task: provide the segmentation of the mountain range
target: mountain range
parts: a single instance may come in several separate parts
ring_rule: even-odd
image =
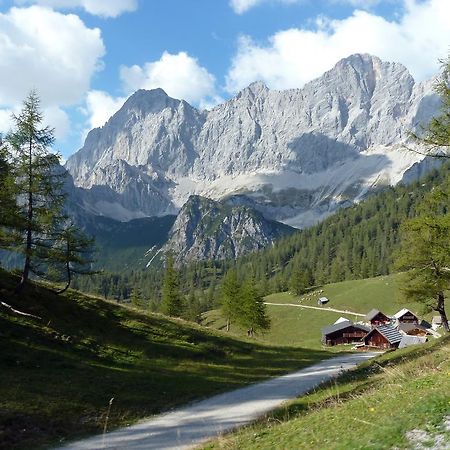
[[[205,206],[195,195],[222,203],[220,216],[224,221],[220,232],[232,235],[237,229],[239,221],[224,218],[223,205],[250,208],[260,213],[259,219],[268,221],[264,226],[254,228],[254,239],[266,245],[282,233],[281,228],[269,236],[257,234],[273,220],[298,228],[303,228],[319,221],[340,208],[362,200],[376,188],[415,178],[427,168],[419,163],[423,157],[405,148],[416,145],[410,140],[410,132],[427,123],[439,107],[439,98],[433,93],[432,80],[416,83],[405,67],[397,63],[384,62],[368,54],[356,54],[340,61],[328,72],[299,89],[280,91],[268,89],[262,82],[255,82],[232,98],[208,111],[199,111],[184,101],[171,98],[162,89],[140,90],[134,93],[103,127],[90,131],[82,148],[68,159],[66,168],[73,179],[73,193],[80,211],[124,222],[139,218],[177,214],[187,201],[191,211],[195,204]],[[233,257],[240,253],[239,247],[225,253],[218,242],[197,242],[201,234],[186,236],[190,229],[199,233],[202,215],[189,216],[195,223],[188,226],[178,218],[169,234],[172,248],[186,257]],[[208,203],[207,211],[214,211],[218,204]],[[191,247],[179,247],[181,242],[191,242]],[[197,249],[197,256],[193,256],[192,248]]]

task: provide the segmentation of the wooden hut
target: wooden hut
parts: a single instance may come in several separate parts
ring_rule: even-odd
[[[373,327],[380,325],[389,324],[391,321],[391,319],[377,309],[372,309],[365,317],[365,321],[369,323]]]
[[[397,327],[397,329],[400,333],[411,336],[427,336],[428,332],[427,328],[419,324],[411,323],[399,323]]]
[[[375,327],[365,336],[364,341],[366,346],[380,348],[397,348],[402,338],[402,334],[397,330],[393,327],[389,325],[380,325]]]
[[[326,345],[331,346],[342,344],[350,344],[360,342],[371,328],[359,324],[355,324],[349,320],[345,320],[322,329],[322,343]]]
[[[398,323],[414,323],[418,324],[419,320],[417,316],[409,310],[405,308],[404,308],[398,312],[393,316],[396,321],[397,319]]]

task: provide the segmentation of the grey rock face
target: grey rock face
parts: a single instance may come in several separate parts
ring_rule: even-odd
[[[160,89],[150,91],[138,90],[103,127],[90,132],[82,149],[70,158],[66,165],[76,185],[90,191],[86,202],[99,213],[121,220],[139,217],[172,213],[180,208],[193,193],[215,199],[238,195],[268,216],[299,227],[312,223],[334,211],[337,207],[363,198],[372,187],[382,184],[395,184],[420,157],[402,148],[411,130],[428,121],[437,109],[438,100],[432,93],[431,82],[415,83],[405,67],[396,63],[388,63],[369,55],[353,55],[338,62],[334,68],[302,88],[283,91],[270,90],[261,82],[254,83],[226,102],[209,111],[198,111],[185,102],[170,98]],[[114,194],[113,198],[104,199],[104,187]]]
[[[172,251],[177,263],[182,263],[193,260],[222,259],[233,259],[250,252],[259,250],[272,244],[277,238],[295,231],[286,225],[265,219],[261,214],[245,206],[232,206],[198,196],[191,196],[181,210],[170,232],[168,242],[162,251]]]

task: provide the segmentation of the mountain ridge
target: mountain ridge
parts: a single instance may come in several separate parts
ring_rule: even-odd
[[[192,194],[217,200],[237,195],[246,197],[246,202],[269,218],[301,228],[314,223],[341,207],[363,198],[373,187],[398,183],[407,169],[422,158],[404,148],[410,132],[429,120],[437,108],[438,101],[432,92],[432,82],[416,83],[405,67],[398,63],[383,62],[377,57],[356,54],[343,59],[321,77],[311,81],[302,88],[283,91],[271,90],[261,82],[255,82],[232,98],[208,111],[199,111],[182,100],[171,99],[162,89],[137,91],[103,127],[90,132],[82,149],[70,158],[66,165],[77,186],[91,191],[100,186],[107,186],[116,194],[113,202],[94,192],[86,203],[93,211],[124,221],[137,217],[176,213]]]

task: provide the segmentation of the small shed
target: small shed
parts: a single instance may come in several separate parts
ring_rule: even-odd
[[[414,323],[418,324],[419,320],[417,316],[409,310],[405,308],[402,309],[393,316],[399,323]]]
[[[443,322],[441,316],[433,316],[432,321],[431,328],[434,330],[438,329],[438,328],[443,326]],[[449,324],[450,326],[450,322],[449,320]]]
[[[329,301],[330,300],[326,297],[320,297],[317,302],[318,305],[321,306],[327,304]]]
[[[390,325],[380,325],[375,327],[365,336],[364,341],[366,346],[380,348],[397,348],[402,338],[402,334],[400,332]]]
[[[365,319],[366,322],[370,323],[371,326],[376,326],[385,324],[389,324],[391,321],[391,319],[383,313],[381,312],[377,309],[373,309],[368,313],[366,314]]]
[[[353,344],[361,341],[371,328],[359,324],[355,324],[348,320],[347,320],[322,328],[322,343],[326,345],[331,346],[342,344]]]

